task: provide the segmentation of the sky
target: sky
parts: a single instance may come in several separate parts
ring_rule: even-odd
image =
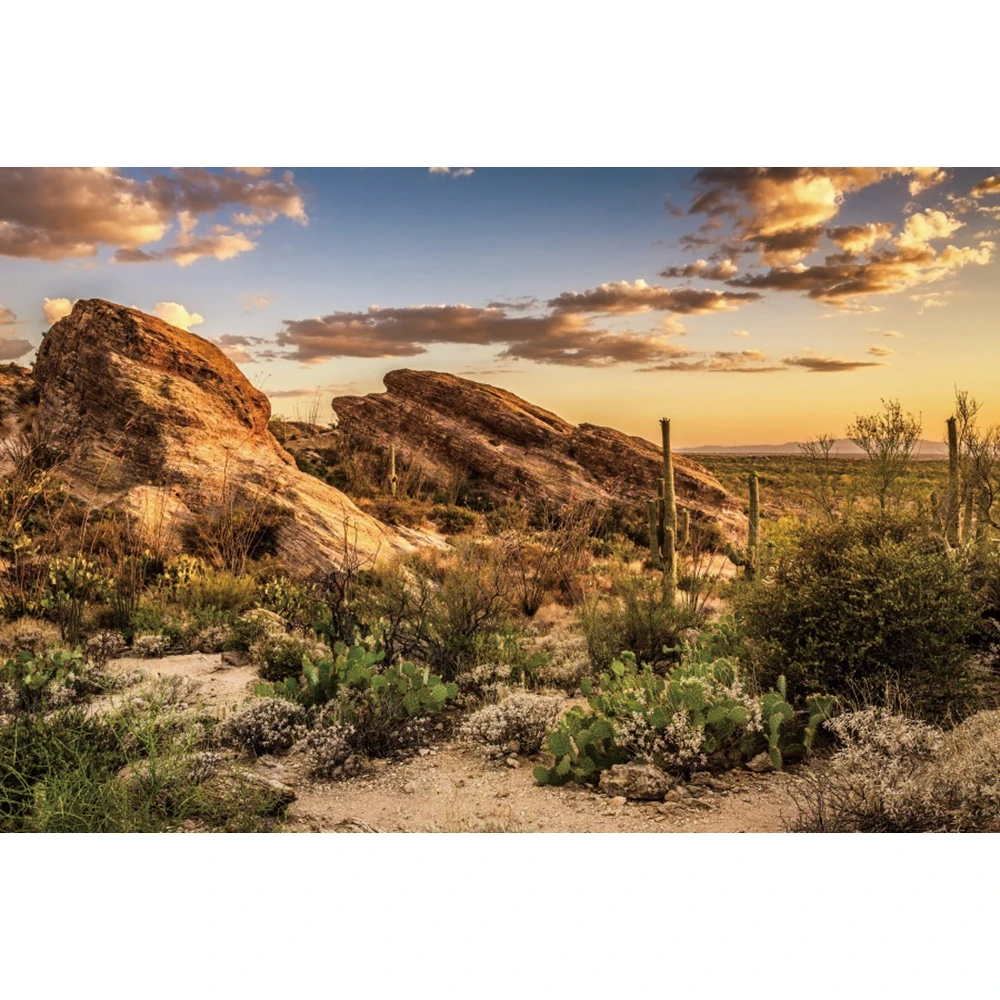
[[[676,446],[778,443],[829,433],[839,437],[855,414],[875,412],[890,397],[924,419],[924,438],[939,440],[957,387],[982,400],[985,423],[1000,422],[995,373],[1000,314],[996,245],[1000,230],[999,168],[371,168],[95,169],[91,168],[0,168],[0,361],[29,364],[44,332],[80,298],[106,298],[159,316],[218,344],[286,417],[327,416],[333,396],[381,391],[383,374],[398,367],[447,371],[505,388],[572,421],[605,424],[655,440],[660,416],[671,417]]]

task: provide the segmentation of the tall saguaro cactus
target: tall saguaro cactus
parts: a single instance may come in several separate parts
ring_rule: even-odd
[[[748,475],[749,497],[749,514],[748,537],[746,548],[739,550],[735,549],[731,544],[727,545],[726,555],[735,565],[744,567],[744,575],[747,580],[753,580],[758,567],[760,510],[759,499],[759,487],[757,474],[754,470]]]
[[[672,601],[675,597],[677,582],[677,552],[686,546],[690,532],[689,512],[685,509],[678,520],[674,480],[672,455],[670,447],[670,419],[661,418],[663,476],[657,482],[658,499],[648,501],[649,535],[652,565],[663,570],[663,583],[665,591]]]
[[[392,497],[396,496],[398,481],[396,471],[396,456],[395,443],[390,444],[390,467],[389,482],[390,492]]]
[[[946,520],[946,537],[949,544],[956,547],[960,541],[959,515],[960,501],[959,476],[959,448],[956,416],[947,418],[948,451],[949,461],[948,496]]]

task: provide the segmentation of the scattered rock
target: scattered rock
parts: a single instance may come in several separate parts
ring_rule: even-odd
[[[628,800],[625,796],[618,795],[611,798],[610,803],[612,806],[620,808],[626,805]]]
[[[516,741],[509,741],[503,748],[504,752],[511,755],[515,755],[519,754],[521,750],[520,743]]]
[[[352,818],[345,818],[339,822],[332,828],[332,832],[345,833],[379,833],[382,832],[375,827],[360,820]]]
[[[249,653],[239,650],[228,650],[221,653],[221,662],[224,666],[241,667],[247,665],[250,661],[250,657]]]
[[[746,769],[754,773],[764,773],[774,770],[773,764],[768,753],[762,752],[749,761],[745,765]]]
[[[599,785],[600,790],[610,797],[622,797],[633,800],[642,801],[662,800],[667,792],[676,784],[676,778],[652,765],[623,764],[615,765],[609,770],[602,772]]]
[[[506,765],[511,768],[517,768],[520,766],[520,762],[517,757],[512,756],[507,758]]]
[[[420,757],[424,757],[430,755],[430,749],[421,747],[418,751]]]
[[[411,781],[406,783],[403,787],[403,792],[406,794],[414,794],[417,790],[417,785]]]

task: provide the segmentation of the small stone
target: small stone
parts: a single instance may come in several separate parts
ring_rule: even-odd
[[[677,781],[673,776],[652,765],[619,764],[601,773],[599,785],[600,790],[610,797],[622,796],[629,800],[644,801],[662,800],[665,795]]]
[[[250,662],[250,658],[249,653],[238,650],[226,650],[221,655],[221,664],[228,666],[239,667],[244,666]]]
[[[434,731],[440,732],[444,730],[444,725],[441,721],[434,726]]]
[[[456,788],[461,788],[465,787],[466,782],[463,778],[455,779],[453,783]]]
[[[420,748],[418,751],[419,755],[422,757],[429,755],[430,750],[426,748]]]
[[[416,792],[417,788],[416,784],[412,781],[406,783],[403,787],[403,792],[406,794],[413,794]]]
[[[745,765],[746,769],[754,773],[765,773],[774,769],[769,754],[762,752],[749,761]]]
[[[520,744],[516,741],[510,741],[503,748],[505,753],[515,755],[520,754]]]
[[[517,757],[512,756],[507,758],[506,765],[511,768],[517,768],[521,765]]]
[[[506,798],[510,796],[510,790],[508,789],[506,790],[501,790],[496,793],[496,798]]]
[[[625,796],[615,796],[610,799],[610,804],[615,807],[622,807],[626,805],[628,800]]]
[[[689,783],[691,785],[696,785],[700,786],[705,785],[709,785],[712,780],[711,775],[706,772],[696,772],[691,777]]]

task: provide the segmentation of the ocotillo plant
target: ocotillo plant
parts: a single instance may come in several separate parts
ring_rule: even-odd
[[[396,461],[395,444],[390,444],[390,467],[389,482],[390,492],[392,497],[396,496],[398,481],[396,471]]]
[[[677,564],[676,553],[688,544],[690,519],[688,510],[684,510],[679,521],[676,505],[672,456],[670,445],[670,419],[661,418],[663,476],[658,481],[658,499],[648,501],[649,534],[652,565],[663,570],[664,589],[672,601],[676,593],[677,577]]]
[[[731,562],[738,566],[744,567],[744,575],[747,580],[753,580],[758,566],[759,542],[759,529],[760,515],[758,477],[756,472],[751,472],[748,478],[750,505],[749,514],[748,540],[745,548],[737,550],[731,544],[727,545],[726,553]]]

